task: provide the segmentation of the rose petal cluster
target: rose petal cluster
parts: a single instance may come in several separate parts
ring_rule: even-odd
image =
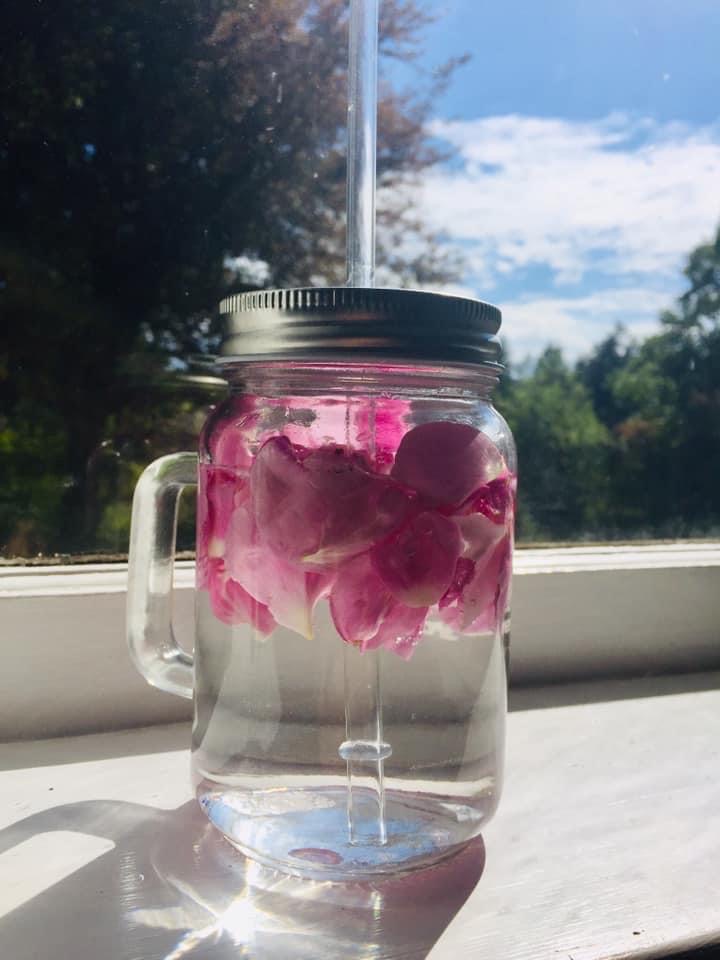
[[[466,424],[442,421],[421,424],[407,431],[393,450],[384,447],[379,464],[362,450],[326,443],[311,449],[280,434],[266,439],[249,462],[232,466],[201,464],[198,518],[198,587],[207,590],[214,615],[227,624],[247,623],[265,637],[279,625],[310,638],[315,604],[327,597],[334,625],[344,641],[365,650],[387,647],[406,659],[420,640],[431,609],[453,629],[465,633],[496,630],[506,605],[510,579],[515,481],[496,445],[482,433]]]

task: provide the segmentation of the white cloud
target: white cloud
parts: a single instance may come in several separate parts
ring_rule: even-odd
[[[223,262],[226,269],[233,272],[238,280],[249,285],[260,287],[264,285],[270,275],[270,269],[267,262],[258,258],[242,255],[238,256],[227,256]]]
[[[459,171],[439,170],[425,178],[421,200],[427,217],[436,226],[467,247],[472,266],[484,279],[536,264],[548,266],[558,284],[580,281],[590,269],[615,277],[639,273],[676,272],[685,254],[712,231],[720,214],[720,125],[693,129],[676,123],[663,125],[616,114],[595,122],[574,123],[566,120],[509,115],[466,121],[435,121],[431,131],[457,148],[463,165]]]
[[[671,299],[666,293],[640,288],[618,288],[597,291],[578,297],[546,296],[529,297],[502,303],[504,340],[508,347],[513,361],[523,360],[528,354],[536,355],[549,343],[561,346],[567,358],[573,360],[586,353],[616,326],[621,323],[632,337],[643,338],[657,331],[659,313],[669,305]]]
[[[669,305],[678,289],[680,269],[689,250],[712,235],[720,215],[720,124],[693,128],[677,123],[662,124],[617,113],[592,123],[513,115],[465,121],[435,121],[431,132],[456,147],[460,162],[452,169],[435,170],[423,180],[420,203],[427,220],[463,249],[470,268],[464,283],[473,285],[479,295],[493,300],[493,288],[515,286],[514,276],[530,266],[547,268],[556,295],[547,294],[547,285],[515,303],[503,303],[510,343],[520,352],[535,352],[550,340],[561,343],[571,355],[586,349],[621,319],[638,334],[656,327],[658,309]],[[572,296],[561,295],[569,283],[575,285]],[[577,285],[585,292],[577,297]]]

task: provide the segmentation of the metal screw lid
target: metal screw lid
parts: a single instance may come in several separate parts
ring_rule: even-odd
[[[277,359],[316,360],[403,360],[407,361],[500,364],[501,348],[497,335],[501,322],[501,314],[498,308],[479,300],[422,291],[375,288],[328,287],[254,291],[226,297],[220,304],[220,313],[225,317],[225,331],[218,363]]]

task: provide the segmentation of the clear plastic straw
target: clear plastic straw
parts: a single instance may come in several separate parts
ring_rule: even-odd
[[[370,287],[374,285],[375,256],[375,203],[377,116],[377,77],[379,0],[350,0],[349,48],[348,121],[347,178],[347,286]]]
[[[379,0],[350,0],[347,180],[347,284],[353,287],[372,287],[374,283],[375,259],[375,196],[376,174],[378,30]],[[384,740],[381,677],[381,652],[375,651],[362,653],[346,645],[344,668],[346,739],[339,748],[339,754],[347,763],[347,806],[349,843],[385,845],[387,841],[385,809],[384,764],[392,749]]]

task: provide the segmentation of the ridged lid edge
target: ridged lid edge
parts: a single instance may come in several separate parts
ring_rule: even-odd
[[[221,352],[225,362],[235,359],[255,360],[289,358],[397,359],[472,363],[499,363],[501,350],[496,334],[501,324],[501,313],[497,307],[479,300],[440,293],[386,288],[327,287],[251,291],[228,296],[220,303],[220,312],[226,319],[226,333]]]

